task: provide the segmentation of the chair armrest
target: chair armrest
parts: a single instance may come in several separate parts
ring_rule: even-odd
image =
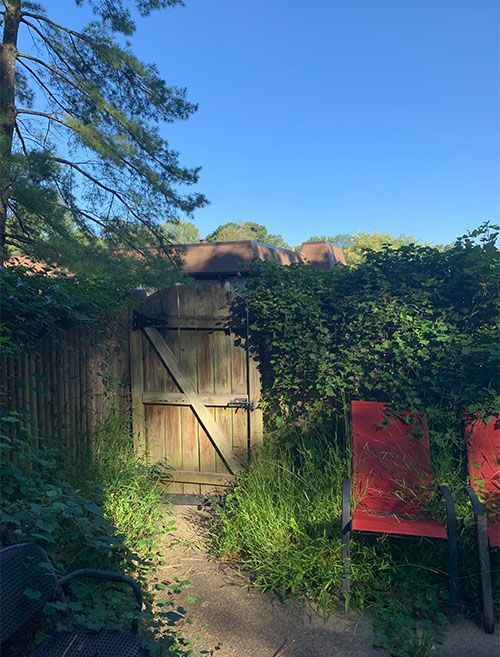
[[[471,501],[472,506],[474,514],[477,518],[481,517],[485,515],[483,508],[475,491],[471,486],[467,486],[466,489],[468,495]]]
[[[59,579],[59,585],[63,586],[75,578],[83,577],[107,581],[119,582],[127,584],[133,589],[135,597],[137,611],[141,612],[143,605],[143,600],[141,588],[138,582],[131,577],[117,572],[92,569],[81,569],[72,572],[64,576]],[[132,631],[136,634],[138,627],[138,620],[137,618],[132,621]]]
[[[444,485],[438,485],[438,489],[440,493],[444,500],[446,509],[447,519],[448,534],[453,533],[457,536],[456,517],[456,509],[454,499],[448,487]]]

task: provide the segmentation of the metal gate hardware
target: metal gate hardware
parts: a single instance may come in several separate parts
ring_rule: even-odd
[[[156,318],[145,315],[134,310],[132,318],[132,330],[141,330],[147,327],[163,327],[167,326],[167,322],[163,319]]]
[[[250,401],[246,398],[236,398],[227,403],[227,407],[240,408],[253,411],[255,408],[255,401]]]

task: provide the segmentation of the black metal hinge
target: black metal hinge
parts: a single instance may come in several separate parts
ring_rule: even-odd
[[[133,311],[132,322],[132,330],[141,330],[147,327],[164,327],[168,325],[165,320],[152,317],[142,314],[137,311]]]

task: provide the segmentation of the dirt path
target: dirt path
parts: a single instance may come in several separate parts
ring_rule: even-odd
[[[311,609],[282,603],[276,596],[262,593],[247,586],[246,581],[233,570],[216,562],[210,554],[206,538],[207,513],[190,506],[176,506],[174,512],[178,529],[168,541],[166,553],[167,566],[161,574],[167,578],[189,579],[191,584],[186,594],[196,597],[196,602],[186,605],[191,623],[183,626],[183,635],[195,642],[198,649],[213,650],[213,654],[220,657],[383,657],[388,653],[372,648],[371,624],[368,618],[342,613],[333,616],[325,623]],[[460,619],[459,623],[451,625],[445,644],[432,650],[432,654],[438,657],[500,657],[498,630],[494,636],[489,636],[473,623]]]

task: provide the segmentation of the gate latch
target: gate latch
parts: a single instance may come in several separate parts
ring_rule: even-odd
[[[167,326],[167,322],[163,319],[148,316],[138,312],[134,310],[132,318],[132,330],[141,330],[147,327],[162,327]]]
[[[255,408],[255,402],[249,400],[245,397],[240,398],[236,398],[228,402],[227,406],[233,408],[240,408],[253,411]]]

